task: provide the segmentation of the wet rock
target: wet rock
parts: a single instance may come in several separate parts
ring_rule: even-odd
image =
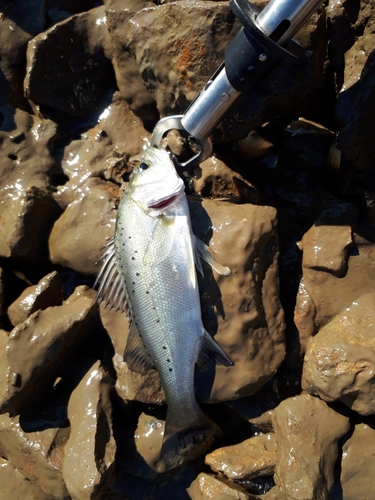
[[[160,404],[165,402],[165,397],[161,385],[160,379],[156,370],[151,370],[144,375],[131,371],[124,361],[123,357],[129,333],[129,322],[126,314],[109,308],[105,308],[102,302],[100,306],[100,314],[103,325],[110,337],[115,351],[113,361],[117,376],[115,386],[116,390],[120,397],[126,401],[131,400],[154,404]]]
[[[156,470],[157,470],[156,465],[160,458],[160,454],[164,433],[165,422],[160,420],[155,417],[142,413],[139,418],[137,428],[134,435],[137,451],[148,465]]]
[[[329,272],[340,277],[344,275],[347,269],[348,249],[352,244],[352,228],[349,226],[321,226],[313,225],[304,235],[299,245],[303,252],[303,256],[302,263],[303,267]]]
[[[112,66],[110,60],[110,52],[104,5],[88,12],[77,14],[53,26],[48,30],[30,41],[27,52],[27,72],[24,85],[27,98],[38,104],[42,104],[70,115],[79,116],[86,114],[97,108],[106,91],[115,84]]]
[[[0,457],[0,497],[5,499],[8,498],[31,498],[37,500],[53,500],[54,497],[43,492],[39,486],[34,484],[17,470],[12,467],[6,459]]]
[[[329,323],[312,339],[308,345],[306,353],[301,386],[311,394],[317,395],[326,401],[332,401],[339,400],[362,415],[375,414],[375,380],[374,376],[375,364],[375,345],[373,333],[375,302],[375,296],[373,293],[360,296],[353,304],[338,315]]]
[[[114,233],[116,214],[116,207],[118,199],[118,186],[112,183],[104,181],[98,178],[89,178],[81,187],[76,190],[75,200],[69,204],[66,210],[53,226],[49,241],[50,257],[53,263],[58,264],[84,274],[95,274],[99,271],[95,264],[101,256],[100,250]]]
[[[70,180],[58,188],[58,192],[55,197],[61,207],[65,209],[69,203],[73,202],[77,189],[85,183],[88,178],[101,177],[121,184],[123,174],[130,170],[128,163],[130,157],[140,154],[150,135],[144,128],[142,122],[133,113],[125,102],[120,100],[114,100],[103,112],[96,126],[83,134],[80,139],[72,141],[64,150],[61,166],[64,173]]]
[[[62,284],[61,279],[57,271],[54,271],[41,279],[37,285],[26,288],[19,298],[8,307],[8,316],[13,326],[23,323],[31,314],[38,310],[43,310],[53,306],[58,306],[62,304],[63,297],[62,290]]]
[[[283,313],[278,297],[279,290],[277,260],[277,248],[276,211],[271,207],[246,204],[240,205],[211,200],[203,200],[201,205],[192,199],[190,205],[194,232],[201,239],[208,242],[215,258],[231,269],[231,275],[227,277],[215,276],[217,283],[212,278],[211,272],[207,270],[204,278],[199,280],[202,299],[202,316],[205,326],[233,360],[234,367],[227,368],[211,364],[197,374],[196,389],[199,397],[206,401],[217,402],[240,398],[254,393],[273,376],[283,359],[285,354]]]
[[[90,332],[94,325],[96,313],[95,292],[85,287],[77,287],[73,295],[60,306],[53,307],[33,313],[26,321],[13,329],[9,337],[6,348],[7,393],[0,403],[0,413],[8,412],[13,415],[29,410],[45,393],[55,382],[58,370],[62,362],[80,343]]]
[[[108,470],[114,463],[116,446],[112,432],[112,409],[110,399],[110,393],[112,385],[112,380],[100,365],[100,361],[95,362],[72,394],[68,406],[68,415],[71,425],[71,432],[65,447],[65,453],[63,465],[63,476],[72,499],[82,500],[94,498],[102,481]]]
[[[7,374],[5,352],[9,334],[5,330],[0,329],[0,399],[3,399],[5,397],[7,389]]]
[[[6,99],[14,103],[25,105],[25,101],[23,93],[23,81],[25,74],[25,67],[27,44],[34,36],[43,31],[45,26],[44,11],[45,0],[31,0],[26,5],[23,1],[8,2],[2,7],[2,14],[0,26],[0,69],[2,76],[0,85],[1,93],[1,102]]]
[[[5,310],[4,305],[4,272],[2,268],[0,268],[0,328],[2,327],[3,321],[3,315]]]
[[[223,474],[228,478],[234,480],[256,478],[260,476],[273,476],[276,463],[276,443],[274,434],[260,434],[247,440],[238,444],[217,449],[205,457],[205,463],[211,467],[216,472]]]
[[[193,500],[229,500],[233,499],[244,500],[255,500],[255,497],[234,486],[230,486],[209,474],[205,473],[201,473],[192,483],[188,489],[189,498]]]
[[[275,153],[275,145],[271,142],[262,137],[259,133],[255,131],[251,131],[245,138],[240,140],[236,142],[236,150],[238,154],[240,159],[248,161],[252,159],[265,157],[271,155]]]
[[[51,457],[52,451],[57,447],[63,446],[66,440],[59,438],[60,434],[65,434],[65,430],[53,428],[35,432],[25,432],[19,422],[18,417],[12,418],[6,415],[0,415],[0,455],[8,461],[9,465],[25,476],[34,485],[34,491],[37,492],[37,485],[46,494],[48,499],[65,500],[70,498],[64,482],[60,466]],[[45,496],[36,497],[44,500]],[[19,498],[18,489],[16,498]]]
[[[131,109],[135,111],[138,115],[147,120],[158,120],[158,114],[156,109],[155,102],[146,87],[133,54],[129,53],[126,41],[128,32],[131,26],[129,21],[139,10],[148,7],[155,5],[149,1],[129,0],[125,3],[120,0],[106,0],[105,5],[107,23],[110,39],[112,54],[112,62],[116,77],[116,82],[119,89],[120,96],[130,104]]]
[[[374,428],[362,423],[355,425],[354,432],[344,445],[341,466],[341,482],[344,500],[356,500],[360,498],[364,500],[369,500],[373,498],[374,494],[374,485],[371,476],[374,465],[374,455],[372,451],[375,444],[375,433]]]
[[[206,83],[223,59],[224,51],[239,29],[239,25],[228,4],[220,2],[200,2],[192,3],[184,0],[142,9],[133,16],[126,34],[127,48],[134,56],[140,73],[148,91],[155,100],[161,116],[183,113],[189,104]]]
[[[328,498],[328,493],[334,484],[334,467],[338,454],[338,441],[350,428],[349,419],[329,408],[325,402],[306,393],[296,397],[285,400],[274,410],[274,426],[276,435],[278,460],[276,464],[275,481],[281,492],[288,498],[298,500],[320,500]]]

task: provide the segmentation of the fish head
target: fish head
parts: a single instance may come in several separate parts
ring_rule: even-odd
[[[134,167],[132,176],[128,186],[132,200],[146,212],[152,215],[153,213],[158,214],[171,205],[184,191],[184,184],[182,180],[178,175],[170,155],[165,150],[149,147],[145,152],[138,165]]]

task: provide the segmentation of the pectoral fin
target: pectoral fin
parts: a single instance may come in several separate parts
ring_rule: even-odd
[[[222,265],[214,259],[209,251],[209,247],[203,242],[194,235],[194,249],[195,263],[197,268],[199,272],[203,275],[202,260],[205,261],[219,274],[227,276],[231,273],[228,267]]]
[[[226,353],[216,341],[211,337],[207,331],[204,331],[203,340],[200,353],[198,357],[197,364],[198,368],[204,366],[210,359],[214,359],[217,364],[228,367],[235,365]]]
[[[150,369],[156,369],[145,349],[143,345],[135,324],[131,320],[129,335],[124,353],[124,360],[132,371],[142,374],[146,374]]]

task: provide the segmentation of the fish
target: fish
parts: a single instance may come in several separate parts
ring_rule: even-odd
[[[202,367],[211,359],[226,367],[232,366],[233,362],[227,354],[205,329],[202,323],[200,301],[196,269],[203,275],[202,261],[207,261],[219,274],[228,275],[230,270],[215,260],[210,253],[207,246],[193,234],[188,204],[183,182],[177,173],[173,162],[167,150],[149,147],[133,170],[131,177],[119,204],[114,237],[107,244],[101,258],[102,266],[94,286],[99,283],[97,300],[127,313],[129,318],[129,335],[124,354],[124,360],[132,371],[145,374],[149,369],[157,369],[167,402],[167,413],[160,459],[156,467],[159,473],[170,470],[202,454],[221,433],[220,427],[204,413],[196,400],[194,388],[194,366]]]

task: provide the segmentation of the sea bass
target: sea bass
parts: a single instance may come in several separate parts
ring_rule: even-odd
[[[229,274],[229,269],[216,262],[209,252],[206,245],[195,237],[192,231],[188,205],[183,182],[177,173],[169,154],[164,150],[148,148],[138,166],[134,168],[132,176],[119,205],[114,239],[107,244],[107,249],[102,258],[102,267],[97,280],[100,284],[98,291],[98,300],[127,311],[130,323],[130,332],[123,359],[134,372],[145,373],[151,368],[157,368],[165,394],[168,408],[159,467],[160,472],[177,466],[199,455],[209,447],[220,430],[214,422],[206,416],[196,401],[194,389],[194,365],[202,366],[211,358],[221,365],[230,366],[234,363],[204,328],[201,318],[200,300],[195,265],[202,272],[201,260],[205,260],[218,272],[225,275]]]

